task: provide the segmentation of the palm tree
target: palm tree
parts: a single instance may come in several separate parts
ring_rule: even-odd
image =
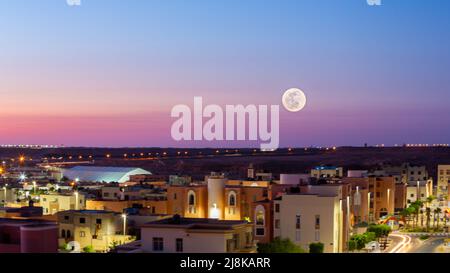
[[[428,233],[430,226],[430,222],[431,210],[428,206],[426,209],[426,229]]]
[[[439,230],[439,226],[440,214],[442,212],[441,208],[437,207],[434,211],[435,217],[435,219],[437,222],[436,228]],[[436,217],[437,214],[437,219]]]
[[[427,206],[428,206],[437,198],[435,196],[431,195],[427,197],[426,200]]]

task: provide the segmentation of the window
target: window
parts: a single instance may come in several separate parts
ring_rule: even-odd
[[[320,241],[320,230],[316,230],[315,233],[315,241]]]
[[[414,197],[414,194],[410,194],[410,197]]]
[[[263,206],[259,205],[256,208],[256,225],[264,226],[265,222],[265,210]]]
[[[320,229],[320,215],[316,215],[315,218],[315,227],[316,229]]]
[[[177,198],[177,194],[175,192],[173,195],[173,199],[176,200]]]
[[[183,252],[183,239],[181,238],[177,238],[176,241],[176,252]]]
[[[194,206],[195,204],[195,193],[193,191],[189,191],[188,196],[188,205],[190,206]]]
[[[82,217],[83,218],[79,218],[79,223],[82,224],[86,223],[86,219]]]
[[[69,230],[67,230],[66,234],[66,238],[71,238],[71,231]]]
[[[301,227],[301,217],[300,215],[296,215],[296,223],[295,221],[296,225],[296,229],[299,230]]]
[[[79,234],[80,237],[85,237],[86,235],[84,231],[80,231]]]
[[[229,194],[228,203],[229,206],[236,206],[236,193],[233,191],[232,190]]]
[[[163,242],[163,238],[159,237],[153,237],[153,251],[163,251],[164,249]]]
[[[256,236],[264,236],[265,234],[265,229],[263,228],[256,228]]]
[[[61,236],[62,238],[66,238],[66,232],[63,228],[61,231]]]
[[[376,192],[376,197],[379,198],[381,197],[381,192]]]
[[[280,204],[276,203],[278,204],[275,204],[275,212],[279,213],[280,211]]]
[[[102,219],[96,219],[96,224],[97,224],[101,225],[102,223]]]
[[[69,220],[69,216],[67,215],[65,215],[64,218],[64,220]]]
[[[155,214],[156,213],[156,209],[153,205],[152,210],[152,214]]]
[[[275,219],[275,228],[278,229],[280,228],[280,220],[279,219]]]
[[[108,192],[104,192],[103,196],[105,197],[109,197],[109,193]]]

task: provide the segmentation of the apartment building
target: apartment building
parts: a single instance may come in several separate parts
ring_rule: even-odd
[[[184,218],[177,215],[173,217],[160,220],[143,225],[141,231],[141,248],[143,252],[150,253],[249,253],[256,252],[256,247],[253,238],[253,230],[252,225],[245,221],[240,221],[222,220],[203,218]]]
[[[371,176],[367,177],[345,177],[342,182],[351,184],[354,192],[359,192],[359,198],[358,202],[360,205],[358,214],[361,219],[366,222],[374,222],[383,216],[394,213],[395,209],[396,185],[394,177],[382,177]],[[405,197],[404,193],[397,198],[401,198]]]
[[[81,249],[90,246],[97,252],[106,252],[113,246],[127,243],[135,239],[131,236],[127,235],[127,220],[124,215],[108,211],[98,210],[71,210],[67,211],[62,211],[57,214],[59,225],[59,245],[62,246],[67,243],[76,241]]]
[[[450,190],[448,184],[449,186],[450,176],[450,165],[438,165],[438,171],[437,192],[437,197],[441,204],[442,205],[447,205],[449,198],[448,198]]]
[[[333,194],[315,194],[287,193],[273,201],[274,205],[274,237],[288,238],[307,251],[310,243],[319,242],[324,243],[324,251],[328,253],[335,253],[342,252],[345,244],[343,238],[344,238],[343,221],[345,221],[343,214],[342,202],[337,195]]]
[[[432,195],[433,191],[433,180],[431,179],[427,179],[429,180],[413,182],[408,183],[407,188],[407,203],[409,204],[414,202],[418,200],[422,201],[426,201],[428,197]]]
[[[68,210],[80,210],[85,209],[86,205],[86,200],[84,194],[77,192],[73,192],[71,193],[66,193],[64,194],[60,193],[56,193],[44,194],[40,195],[40,200],[39,204],[43,207],[43,211],[44,215],[52,215],[58,212]]]

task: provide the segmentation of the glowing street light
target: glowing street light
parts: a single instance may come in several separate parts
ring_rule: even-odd
[[[78,210],[79,208],[78,209],[79,200],[78,202],[79,197],[79,193],[76,191],[74,192],[75,198],[75,209]]]
[[[26,179],[26,175],[23,173],[21,173],[19,177],[19,178],[22,182]]]
[[[368,192],[367,196],[368,194],[367,201],[368,199],[367,204],[367,210],[368,224],[370,221],[370,203],[371,193],[369,192]]]
[[[123,235],[126,235],[126,228],[127,216],[124,212],[122,215],[123,223]]]

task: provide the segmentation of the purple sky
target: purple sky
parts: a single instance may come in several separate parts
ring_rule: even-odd
[[[280,104],[283,91],[291,87],[298,87],[304,90],[308,98],[307,107],[296,114],[281,110],[281,146],[329,146],[374,144],[433,143],[448,143],[450,136],[449,120],[450,82],[450,32],[449,1],[411,0],[384,1],[381,7],[368,6],[365,0],[343,1],[310,0],[296,1],[243,1],[158,1],[83,1],[80,7],[69,7],[64,0],[14,1],[0,0],[0,91],[1,97],[0,118],[0,144],[63,144],[67,146],[178,146],[189,147],[208,146],[255,146],[259,143],[187,142],[177,143],[170,138],[170,128],[174,119],[170,118],[170,109],[177,104],[192,105],[194,96],[202,96],[206,104]]]

